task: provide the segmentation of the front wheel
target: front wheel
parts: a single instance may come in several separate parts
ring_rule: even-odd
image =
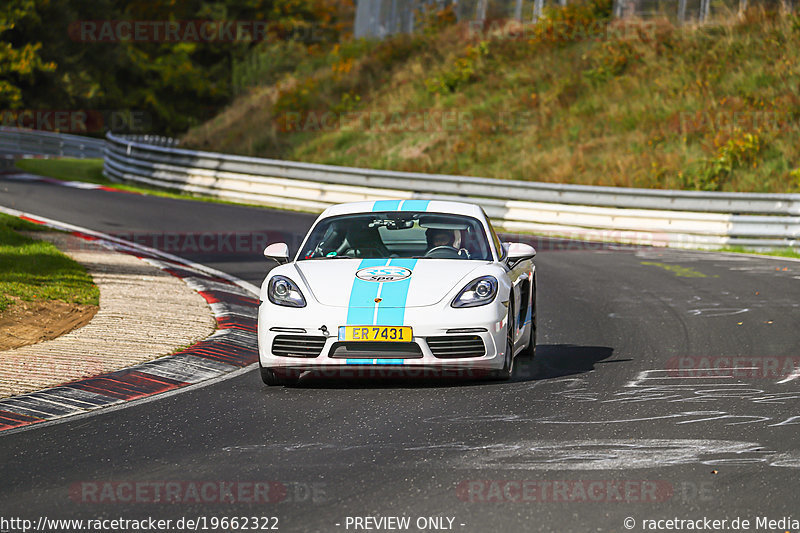
[[[506,346],[504,360],[504,364],[502,368],[498,370],[494,370],[491,374],[491,378],[496,380],[505,381],[510,379],[513,373],[514,353],[514,311],[513,306],[509,302],[508,315],[508,320],[506,338]]]
[[[259,362],[260,373],[262,380],[267,386],[288,386],[297,384],[299,380],[299,375],[295,376],[289,375],[276,369],[262,367]]]

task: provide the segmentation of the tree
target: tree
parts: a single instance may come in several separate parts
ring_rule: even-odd
[[[20,83],[31,79],[36,72],[50,72],[56,70],[56,63],[43,61],[39,54],[42,46],[42,42],[23,42],[23,37],[17,30],[19,22],[38,18],[33,0],[4,0],[0,9],[0,55],[0,109],[17,109],[22,107],[25,103]]]

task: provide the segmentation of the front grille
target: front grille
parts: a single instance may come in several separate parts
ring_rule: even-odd
[[[481,337],[476,335],[468,336],[462,336],[451,335],[447,336],[429,337],[425,340],[433,355],[438,358],[457,358],[480,357],[485,355],[486,351],[484,343]]]
[[[423,355],[419,345],[413,342],[405,343],[383,342],[337,342],[332,346],[330,358],[344,358],[355,359],[359,358],[378,359],[382,358],[391,359],[423,358]]]
[[[320,355],[326,341],[326,337],[321,336],[279,335],[274,338],[272,348],[272,353],[277,356],[314,358]]]

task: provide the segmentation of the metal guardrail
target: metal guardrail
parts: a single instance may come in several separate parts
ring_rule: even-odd
[[[0,153],[10,156],[31,155],[78,157],[104,157],[104,175],[115,181],[129,181],[201,195],[272,207],[318,212],[335,203],[363,200],[398,199],[436,199],[468,201],[482,205],[490,217],[505,230],[601,241],[711,249],[732,245],[761,249],[800,246],[800,194],[724,193],[567,185],[458,176],[372,170],[238,156],[176,148],[177,140],[156,136],[120,136],[108,133],[106,141],[73,135],[0,127]]]
[[[0,156],[43,156],[85,158],[103,158],[105,140],[75,135],[63,134],[37,130],[29,130],[0,126]]]
[[[414,198],[463,200],[482,205],[492,219],[506,231],[522,231],[587,239],[692,248],[719,248],[730,244],[758,248],[797,247],[800,234],[800,194],[724,193],[567,185],[458,176],[372,170],[257,158],[156,146],[127,137],[108,134],[104,172],[111,180],[130,181],[197,194],[267,206],[318,212],[330,205],[346,201]]]
[[[180,143],[180,140],[176,138],[154,135],[145,134],[143,135],[125,135],[125,138],[130,141],[134,141],[150,145],[166,147],[178,147]]]

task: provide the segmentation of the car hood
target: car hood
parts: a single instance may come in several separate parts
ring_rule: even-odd
[[[338,307],[375,307],[375,297],[382,297],[381,308],[430,306],[439,302],[456,287],[460,288],[473,278],[469,277],[472,272],[489,263],[482,261],[438,259],[428,259],[412,260],[407,259],[381,260],[340,260],[312,260],[296,262],[294,266],[298,271],[305,286],[309,288],[315,299],[324,305]],[[381,268],[377,265],[407,268],[411,274],[403,280],[382,282],[368,281],[357,278],[356,273],[365,268],[374,267]]]

